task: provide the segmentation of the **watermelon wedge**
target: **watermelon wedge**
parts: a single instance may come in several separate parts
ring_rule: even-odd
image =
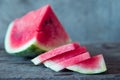
[[[83,61],[87,59],[90,58],[90,55],[89,52],[82,53],[82,51],[79,52],[77,52],[77,50],[76,51],[70,52],[70,54],[68,58],[64,52],[65,55],[61,57],[61,56],[60,57],[59,56],[49,60],[50,60],[46,61],[44,63],[45,66],[57,72],[61,70],[62,70],[67,67],[76,64],[76,63]],[[74,54],[76,54],[76,56]],[[79,51],[79,50],[78,51]],[[82,53],[82,54],[81,53]],[[62,59],[61,59],[62,58]]]
[[[76,49],[80,47],[79,43],[74,42],[74,43],[67,44],[56,48],[49,51],[43,54],[41,54],[33,59],[31,61],[36,65],[37,65],[53,57],[58,56],[65,53],[66,52],[68,52]]]
[[[59,46],[69,43],[71,41],[68,35],[64,29],[62,25],[57,18],[55,14],[50,6],[51,5],[48,5],[44,6],[39,9],[32,11],[31,11],[23,16],[23,17],[16,19],[11,23],[10,24],[7,31],[5,39],[5,48],[8,53],[13,54],[19,55],[22,56],[33,56],[49,50],[53,49]]]
[[[81,73],[86,74],[93,74],[105,72],[107,70],[106,67],[105,62],[103,56],[104,55],[99,54],[101,55],[93,56],[93,57],[82,62],[80,62],[71,66],[67,67],[67,69]]]

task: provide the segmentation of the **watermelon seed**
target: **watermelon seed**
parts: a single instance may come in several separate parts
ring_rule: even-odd
[[[48,25],[50,23],[46,20],[45,19],[45,24]]]
[[[54,23],[53,22],[51,18],[47,19],[49,20],[45,20],[44,24],[45,22],[45,26],[46,25]]]
[[[49,23],[51,23],[52,25],[53,21],[50,17],[49,19]]]

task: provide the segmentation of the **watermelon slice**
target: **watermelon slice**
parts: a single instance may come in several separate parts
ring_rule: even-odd
[[[32,11],[26,14],[22,17],[15,20],[9,25],[8,30],[6,34],[5,41],[5,48],[7,52],[11,54],[15,54],[23,56],[32,56],[38,54],[40,54],[42,52],[47,51],[62,45],[69,43],[71,41],[68,35],[59,21],[53,11],[50,5],[46,5],[37,10]]]
[[[44,62],[44,64],[47,68],[48,67],[52,65],[54,65],[62,61],[70,58],[85,52],[87,52],[86,47],[82,46],[84,47],[80,47],[74,50],[66,52],[65,53],[55,57],[51,58]]]
[[[77,43],[75,42],[73,43],[67,44],[56,48],[47,52],[43,54],[41,54],[35,58],[31,60],[35,65],[37,65],[53,57],[58,56],[61,54],[65,53],[66,52],[74,50],[80,47],[81,46]]]
[[[81,50],[75,50],[75,51],[72,51],[70,53],[69,58],[66,53],[64,53],[66,55],[58,56],[47,61],[44,64],[47,67],[57,72],[69,66],[73,65],[84,60],[88,59],[88,58],[90,58],[90,55],[89,52],[82,53],[82,49]],[[84,52],[84,51],[83,52]],[[82,53],[82,54],[81,53]],[[76,56],[75,56],[76,55]]]
[[[67,67],[67,69],[81,73],[86,74],[93,74],[105,72],[107,70],[106,67],[105,62],[103,56],[104,55],[99,54],[101,55],[93,56],[93,57],[82,62],[80,62],[71,66]]]

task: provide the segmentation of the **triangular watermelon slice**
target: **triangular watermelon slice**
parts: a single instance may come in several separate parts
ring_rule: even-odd
[[[41,54],[33,59],[31,61],[36,65],[37,65],[53,57],[54,57],[58,56],[67,52],[69,52],[76,49],[80,47],[79,43],[74,42],[74,43],[67,44],[56,48],[49,51],[43,54]],[[84,49],[84,51],[85,51],[85,50]]]
[[[86,74],[93,74],[105,72],[107,70],[106,67],[105,62],[103,57],[104,56],[100,54],[100,55],[93,56],[93,57],[82,62],[80,62],[71,66],[67,67],[67,69],[81,73]]]
[[[40,9],[33,11],[30,12],[26,14],[22,17],[15,20],[9,25],[8,30],[6,34],[5,41],[5,48],[7,52],[11,54],[15,54],[23,56],[32,56],[38,54],[39,54],[44,51],[47,51],[59,46],[69,43],[71,41],[68,35],[59,21],[50,6],[51,5],[47,5],[45,6],[40,8]]]
[[[45,61],[44,65],[49,68],[57,72],[64,69],[65,68],[69,66],[73,65],[79,62],[83,61],[87,59],[90,58],[90,55],[89,52],[82,53],[82,49],[81,50],[71,51],[69,57],[68,56],[66,56],[66,53],[64,53],[64,55],[61,56],[58,56],[48,60],[48,61]],[[82,53],[82,54],[81,53]],[[75,55],[74,55],[75,54]]]

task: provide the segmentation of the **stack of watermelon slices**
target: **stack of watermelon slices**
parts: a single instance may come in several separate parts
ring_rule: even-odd
[[[80,46],[79,43],[74,42],[72,43],[58,47],[47,52],[38,56],[35,58],[31,60],[35,65],[37,65],[41,63],[42,63],[47,67],[57,72],[63,70],[63,69],[67,69],[81,73],[88,74],[94,74],[104,72],[106,71],[106,67],[104,59],[102,54],[101,54],[91,57],[89,52],[87,50],[85,46]]]

